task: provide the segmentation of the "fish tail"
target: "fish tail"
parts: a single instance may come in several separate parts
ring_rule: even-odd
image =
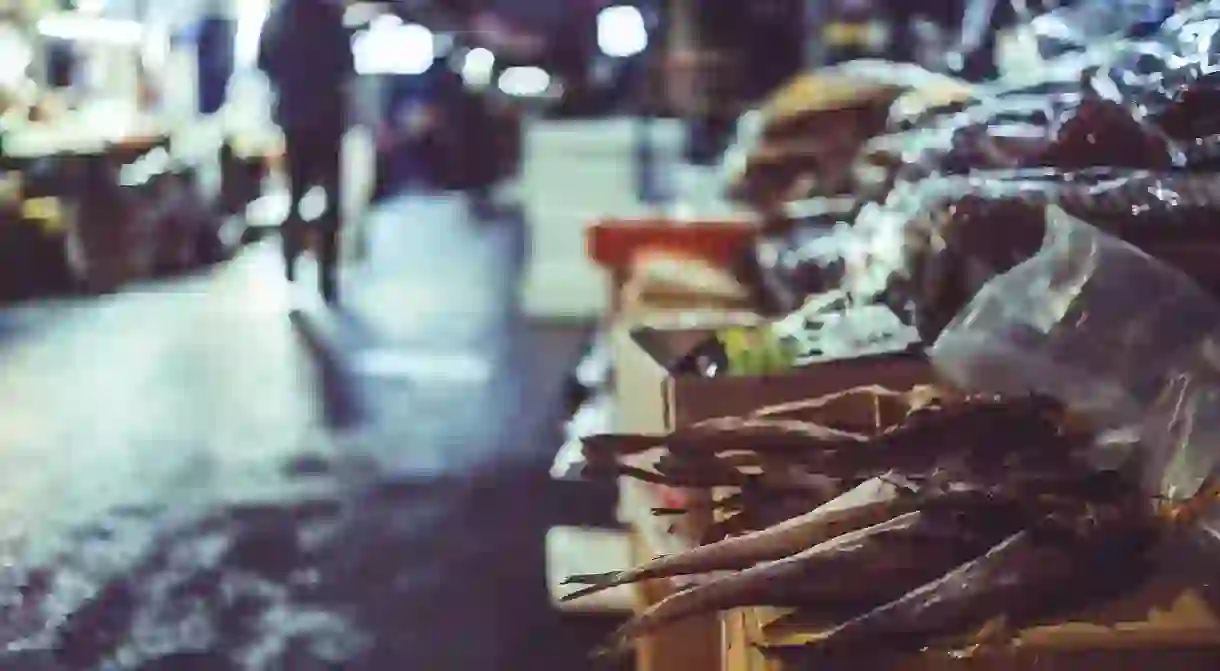
[[[590,654],[590,659],[594,669],[612,668],[618,665],[620,660],[631,648],[630,644],[625,643],[621,640],[615,638],[608,641],[602,645],[594,648]]]
[[[615,467],[615,472],[618,476],[627,477],[647,483],[662,485],[674,485],[678,484],[671,478],[665,475],[637,467],[620,464]]]
[[[598,593],[620,585],[620,582],[615,580],[609,580],[602,583],[590,584],[565,595],[560,598],[560,603],[565,603],[573,601],[583,597]]]
[[[641,621],[637,618],[633,618],[615,630],[603,645],[603,649],[610,651],[613,654],[621,654],[633,648],[635,640],[641,635],[646,633],[645,628],[641,627]]]
[[[582,585],[592,585],[615,581],[622,573],[621,570],[612,572],[589,574],[575,574],[567,577],[562,584],[567,585],[577,584]]]
[[[582,438],[582,443],[586,451],[619,454],[630,454],[644,451],[663,445],[665,438],[658,436],[654,436],[627,434],[599,434]]]

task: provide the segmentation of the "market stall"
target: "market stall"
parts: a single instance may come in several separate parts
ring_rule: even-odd
[[[230,244],[223,241],[221,213],[199,176],[213,167],[217,152],[184,151],[179,137],[152,118],[135,115],[131,111],[67,109],[43,120],[11,119],[0,129],[0,155],[11,185],[14,224],[6,228],[7,242],[0,252],[13,259],[0,291],[7,298],[24,298],[76,290],[109,291],[136,280],[189,269],[228,258]],[[222,175],[236,171],[233,166],[217,165]]]
[[[589,229],[590,252],[615,278],[614,312],[607,316],[598,397],[607,418],[574,436],[557,465],[565,473],[619,481],[621,518],[635,547],[636,567],[568,576],[565,600],[578,601],[612,587],[636,586],[636,611],[601,654],[634,652],[640,669],[955,668],[1214,668],[1220,664],[1220,602],[1213,593],[1217,443],[1214,328],[1220,321],[1215,154],[1214,59],[1220,3],[1199,1],[1149,29],[1145,13],[1065,45],[1017,80],[966,83],[912,66],[860,60],[812,73],[783,90],[743,125],[725,191],[754,213],[735,222],[606,221]]]

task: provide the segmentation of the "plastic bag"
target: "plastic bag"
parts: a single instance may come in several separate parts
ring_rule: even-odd
[[[1042,96],[1021,96],[1001,100],[995,99],[973,104],[959,111],[926,121],[919,128],[875,137],[864,145],[853,167],[853,176],[858,190],[870,195],[885,194],[898,181],[914,181],[939,172],[956,173],[985,168],[1016,165],[1016,161],[989,157],[978,151],[979,144],[989,144],[987,137],[1020,137],[1024,135],[1043,146],[1048,142],[1046,130],[1055,105],[1067,105],[1079,99],[1077,95],[1060,103],[1057,98]],[[1018,132],[1023,127],[1032,131]]]
[[[1220,74],[1213,63],[1220,52],[1220,0],[1173,15],[1152,37],[1098,45],[1084,56],[1054,67],[1047,77],[1056,95],[1002,83],[983,92],[980,101],[956,113],[921,119],[917,128],[937,131],[936,148],[919,150],[914,161],[908,148],[901,163],[920,166],[924,175],[937,171],[964,172],[969,170],[1038,166],[1078,169],[1093,166],[1118,166],[1161,170],[1172,166],[1197,168],[1215,165],[1220,122]],[[1112,10],[1118,23],[1156,22],[1140,14],[1143,10],[1121,3]],[[945,130],[953,127],[949,148],[945,146]],[[1014,106],[1010,99],[1023,100]]]
[[[1045,240],[1039,253],[989,282],[953,320],[928,351],[930,359],[942,375],[967,391],[1009,394],[1048,393],[1094,421],[1104,432],[1138,438],[1150,490],[1179,499],[1194,495],[1220,459],[1220,341],[1220,305],[1182,273],[1052,206],[1047,213]]]
[[[1088,0],[1048,12],[1032,19],[1029,26],[1037,40],[1040,54],[1045,57],[1056,56],[1066,52],[1083,50],[1100,41],[1129,33],[1133,29],[1140,25],[1159,22],[1166,18],[1162,10],[1158,11],[1157,3],[1150,3],[1146,0]]]
[[[605,330],[600,330],[595,333],[593,340],[584,356],[573,370],[573,380],[582,388],[591,392],[604,392],[610,388],[613,367],[612,352],[609,335]]]
[[[795,222],[787,229],[762,234],[750,249],[738,277],[754,290],[755,298],[769,313],[787,313],[800,307],[806,297],[840,285],[843,274],[843,252],[845,240],[853,234],[846,222],[850,221],[856,209],[854,201],[833,203],[816,216],[807,216]]]
[[[583,438],[594,435],[608,433],[613,430],[615,401],[613,394],[603,391],[587,400],[577,411],[565,426],[565,441],[558,451],[550,469],[551,477],[558,480],[580,480],[584,478],[584,473],[587,462],[583,452]]]
[[[1042,168],[933,177],[914,184],[899,184],[884,205],[867,206],[856,219],[856,242],[846,259],[845,286],[859,303],[879,299],[905,314],[930,340],[987,280],[1025,260],[1038,249],[1044,236],[1044,207],[1053,203],[1187,272],[1208,289],[1220,292],[1216,256],[1198,242],[1220,239],[1216,213],[1220,212],[1220,178],[1210,175],[1101,169],[1067,173]]]
[[[919,180],[935,174],[966,174],[974,171],[1045,167],[1071,171],[1106,166],[1159,171],[1188,164],[1187,154],[1169,141],[1157,128],[1134,117],[1128,109],[1114,102],[1068,94],[1054,97],[1018,96],[978,104],[942,119],[939,124],[901,134],[877,137],[866,144],[854,168],[857,182],[870,193],[878,193],[898,182]],[[1196,151],[1195,161],[1212,160],[1207,151]]]
[[[1127,42],[1110,64],[1099,69],[1087,79],[1088,89],[1093,94],[1129,106],[1141,116],[1151,119],[1170,136],[1177,139],[1191,139],[1220,134],[1220,114],[1215,113],[1216,103],[1220,101],[1220,73],[1216,72],[1215,60],[1220,51],[1220,2],[1213,0],[1184,10],[1167,19],[1159,31],[1146,40]]]
[[[780,341],[786,343],[794,356],[792,365],[798,367],[829,361],[908,351],[920,343],[919,334],[900,320],[888,307],[881,305],[848,306],[837,310],[822,310],[812,301],[808,306],[773,324],[770,329]]]
[[[959,129],[955,134],[952,147],[935,166],[938,170],[960,173],[978,169],[995,169],[1025,167],[1052,167],[1064,170],[1076,170],[1093,167],[1123,167],[1139,169],[1165,169],[1184,163],[1180,153],[1157,128],[1133,116],[1130,110],[1118,103],[1088,97],[1062,96],[1040,108],[1034,107],[1018,110],[999,108],[996,117]]]

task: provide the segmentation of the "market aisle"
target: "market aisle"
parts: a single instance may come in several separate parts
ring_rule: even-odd
[[[583,345],[574,332],[532,328],[516,313],[516,284],[526,243],[519,219],[490,222],[470,217],[463,201],[413,197],[380,206],[372,228],[376,253],[370,267],[349,274],[347,309],[335,316],[311,307],[293,320],[274,248],[256,248],[213,274],[87,302],[11,310],[0,322],[0,551],[12,568],[0,573],[0,668],[52,669],[230,669],[579,669],[588,643],[546,607],[542,538],[558,511],[569,506],[549,488],[545,469],[554,445],[561,378]]]

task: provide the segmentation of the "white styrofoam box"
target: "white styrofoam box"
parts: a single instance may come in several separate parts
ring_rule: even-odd
[[[625,570],[632,565],[631,541],[628,532],[567,527],[554,527],[548,531],[546,538],[547,580],[552,599],[560,609],[570,612],[617,613],[628,614],[632,611],[634,596],[631,586],[622,586],[567,602],[559,601],[562,597],[576,590],[578,586],[561,584],[568,576],[576,574],[591,574]]]

